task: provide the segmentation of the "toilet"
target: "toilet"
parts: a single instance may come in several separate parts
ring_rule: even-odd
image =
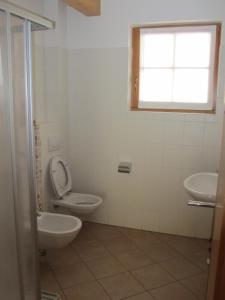
[[[67,164],[65,160],[63,160],[60,156],[56,156],[51,159],[50,164],[50,176],[53,189],[57,199],[53,200],[54,207],[61,207],[65,208],[75,215],[81,217],[86,216],[92,213],[102,204],[103,200],[99,197],[94,195],[77,193],[72,192],[72,181],[70,172]]]

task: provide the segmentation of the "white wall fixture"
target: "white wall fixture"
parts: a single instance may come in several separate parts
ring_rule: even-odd
[[[50,164],[50,176],[53,188],[55,193],[56,199],[52,201],[55,207],[62,207],[67,209],[75,215],[83,218],[84,217],[91,214],[101,205],[103,201],[100,197],[93,195],[76,193],[72,191],[72,181],[68,165],[61,157],[56,156],[51,159]]]
[[[184,187],[187,192],[190,196],[196,200],[195,202],[187,202],[191,205],[202,206],[208,204],[210,208],[211,207],[214,207],[216,203],[216,197],[218,178],[218,174],[216,173],[199,173],[191,175],[184,180]]]
[[[82,226],[82,222],[77,218],[73,216],[42,212],[37,215],[38,238],[38,245],[39,249],[43,249],[62,248],[67,246],[78,234]]]

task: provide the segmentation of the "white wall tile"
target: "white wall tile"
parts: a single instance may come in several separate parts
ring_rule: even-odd
[[[204,136],[204,147],[216,147],[221,144],[222,128],[222,123],[206,123],[205,127]]]
[[[197,168],[201,169],[203,165],[203,160],[202,156],[203,152],[202,151],[202,147],[194,146],[183,146],[183,150],[182,148],[183,153],[182,166],[184,168],[191,168],[194,166]]]
[[[184,145],[191,146],[202,146],[203,142],[204,128],[204,123],[196,122],[185,122],[184,129]]]
[[[184,118],[186,122],[204,122],[205,118],[205,114],[197,113],[186,113]]]
[[[182,146],[175,146],[165,145],[163,148],[163,167],[169,168],[167,167],[174,168],[181,168],[182,162],[183,153],[182,152]]]
[[[102,193],[105,200],[104,208],[92,218],[101,222],[108,220],[108,224],[113,224],[192,236],[208,237],[211,224],[210,214],[204,210],[199,213],[195,208],[187,206],[188,196],[183,187],[183,180],[188,176],[196,172],[214,170],[218,164],[219,153],[217,147],[211,147],[220,137],[218,124],[222,123],[223,113],[223,65],[220,66],[221,73],[218,91],[217,110],[215,115],[178,113],[134,112],[129,111],[130,98],[129,75],[130,61],[130,25],[153,22],[159,22],[173,20],[196,20],[221,18],[225,19],[224,15],[225,3],[221,0],[214,2],[208,0],[197,3],[195,8],[186,1],[185,8],[178,5],[179,0],[171,0],[166,10],[162,10],[162,1],[154,5],[154,12],[151,18],[146,7],[152,7],[152,1],[140,0],[145,4],[140,6],[140,1],[134,0],[126,0],[122,3],[117,1],[103,1],[103,15],[99,18],[93,18],[89,20],[68,9],[69,82],[69,88],[70,150],[74,187],[84,191]],[[131,176],[121,176],[115,172],[119,159],[131,159],[134,167]],[[123,10],[122,18],[118,17],[118,7]],[[210,128],[210,123],[216,123]],[[115,15],[117,20],[115,26]]]
[[[220,147],[205,147],[203,151],[203,166],[202,170],[205,171],[217,172],[219,168],[220,156]]]
[[[182,145],[183,143],[184,126],[184,122],[178,121],[173,122],[165,121],[164,124],[164,143],[167,145]]]

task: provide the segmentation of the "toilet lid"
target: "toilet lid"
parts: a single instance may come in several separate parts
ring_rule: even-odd
[[[57,198],[60,198],[70,191],[71,191],[72,185],[71,175],[67,164],[61,157],[57,156],[56,156],[51,159],[50,166],[50,175],[52,183],[53,188],[56,194]]]

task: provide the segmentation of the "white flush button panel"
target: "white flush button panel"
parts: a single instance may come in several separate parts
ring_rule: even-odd
[[[60,146],[61,146],[60,142],[60,138],[59,135],[52,135],[48,137],[48,150],[49,152],[56,151],[60,150]]]

